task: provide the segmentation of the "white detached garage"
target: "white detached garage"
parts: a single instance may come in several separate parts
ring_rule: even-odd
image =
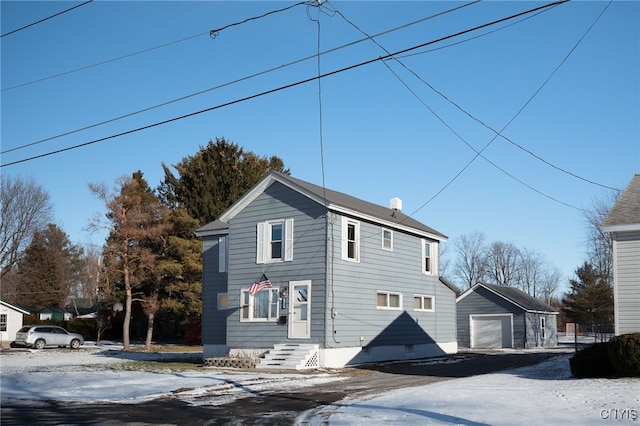
[[[518,289],[510,287],[485,284],[477,284],[456,299],[458,344],[460,347],[479,348],[514,348],[553,347],[557,346],[557,325],[556,321],[557,311],[543,302]]]

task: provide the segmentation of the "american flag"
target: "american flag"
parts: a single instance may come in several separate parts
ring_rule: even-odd
[[[249,295],[253,296],[260,291],[265,289],[272,288],[272,284],[264,274],[259,282],[254,282],[251,286],[249,290]]]

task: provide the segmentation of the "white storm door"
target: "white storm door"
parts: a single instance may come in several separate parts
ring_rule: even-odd
[[[291,339],[302,339],[310,337],[311,303],[310,297],[311,295],[311,280],[306,280],[302,281],[289,281],[289,307],[288,330],[288,337]]]

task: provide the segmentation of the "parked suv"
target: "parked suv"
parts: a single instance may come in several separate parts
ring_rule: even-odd
[[[84,339],[82,335],[75,333],[71,333],[61,327],[56,326],[36,325],[22,327],[16,334],[15,345],[20,346],[33,347],[37,349],[42,349],[46,346],[53,346],[64,347],[68,346],[73,349],[77,349],[84,343]]]

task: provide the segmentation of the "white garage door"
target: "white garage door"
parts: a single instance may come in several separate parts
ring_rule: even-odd
[[[512,315],[508,314],[502,315],[470,315],[470,324],[471,348],[509,348],[513,347],[513,336]]]

